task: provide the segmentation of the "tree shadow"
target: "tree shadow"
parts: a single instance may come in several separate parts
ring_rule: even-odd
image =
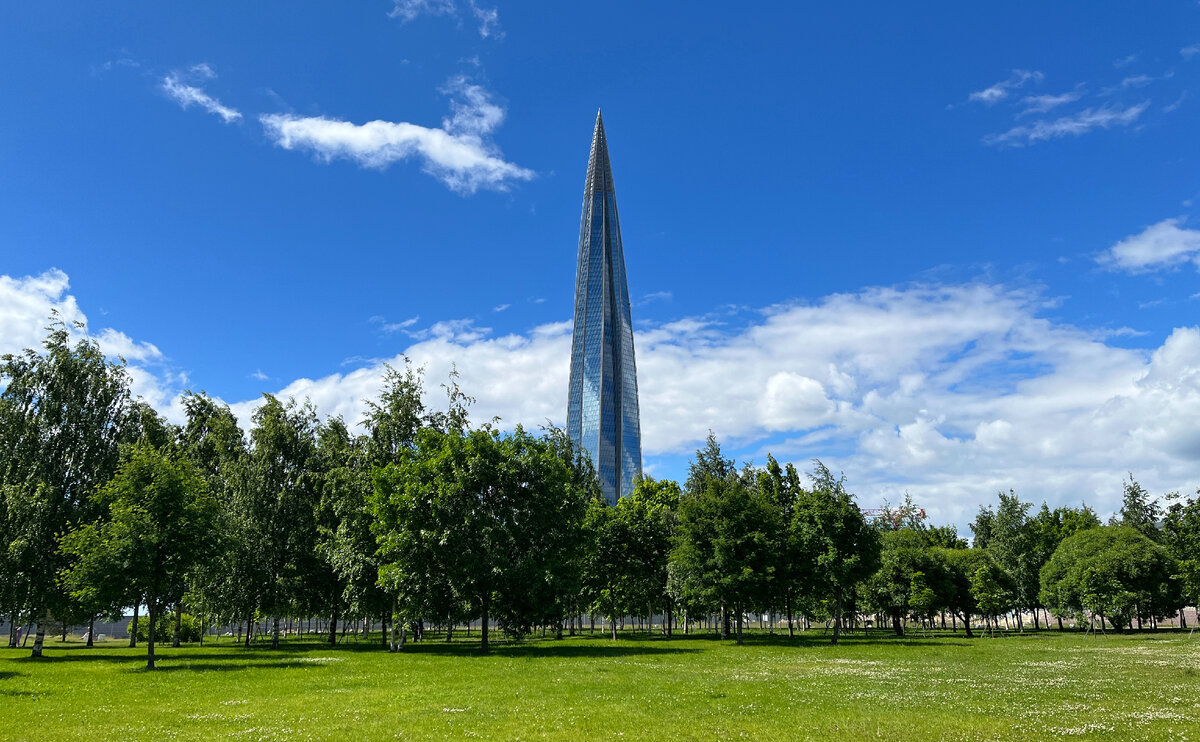
[[[640,643],[622,643],[620,639],[615,643],[608,640],[607,644],[552,643],[548,641],[535,643],[510,642],[491,644],[487,655],[483,654],[478,643],[442,643],[424,642],[408,644],[396,654],[454,656],[483,658],[488,656],[535,659],[546,658],[614,658],[636,656],[694,654],[701,650],[678,646],[646,646]]]

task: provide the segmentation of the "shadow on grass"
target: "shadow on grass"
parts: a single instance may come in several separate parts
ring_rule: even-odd
[[[548,642],[522,643],[511,642],[491,644],[488,655],[483,655],[478,644],[433,643],[427,642],[406,645],[398,654],[421,655],[450,655],[466,657],[480,657],[493,656],[515,658],[565,658],[569,657],[608,658],[635,656],[693,654],[701,650],[677,646],[647,646],[643,643],[601,643],[581,645],[577,643],[568,644],[552,643]]]

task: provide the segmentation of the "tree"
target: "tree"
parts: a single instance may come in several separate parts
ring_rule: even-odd
[[[1183,500],[1176,494],[1168,497],[1172,501],[1166,511],[1163,526],[1163,543],[1178,565],[1178,576],[1182,593],[1181,605],[1197,605],[1200,601],[1200,497]],[[1183,621],[1182,608],[1180,614]]]
[[[834,624],[832,643],[836,644],[841,630],[844,607],[856,588],[878,569],[881,549],[879,533],[866,522],[852,495],[844,489],[845,477],[834,477],[827,467],[818,460],[811,476],[812,490],[799,496],[790,528],[803,562],[810,567],[807,589],[810,595],[831,601]]]
[[[1151,498],[1148,493],[1133,477],[1131,472],[1128,480],[1123,482],[1123,501],[1119,519],[1115,519],[1109,525],[1121,525],[1134,529],[1156,542],[1160,536],[1158,522],[1163,513],[1157,498]]]
[[[286,609],[295,605],[297,596],[317,566],[315,510],[318,496],[315,454],[316,413],[311,404],[297,405],[293,399],[286,406],[272,395],[264,394],[264,402],[252,415],[254,426],[251,431],[252,450],[247,459],[245,475],[240,487],[238,506],[244,525],[239,537],[244,540],[241,547],[247,550],[247,576],[257,607],[272,618],[272,649],[278,648],[281,617]]]
[[[680,500],[676,543],[670,557],[679,570],[689,576],[686,582],[690,600],[716,603],[733,612],[736,622],[737,644],[742,645],[743,616],[750,607],[764,604],[769,598],[775,571],[774,547],[783,526],[780,511],[761,494],[753,492],[735,477],[709,476],[703,490]]]
[[[1138,616],[1162,617],[1173,614],[1181,600],[1176,564],[1167,551],[1134,528],[1122,526],[1103,526],[1080,532],[1063,541],[1041,572],[1042,601],[1058,616],[1088,613],[1111,620],[1118,630]]]
[[[450,595],[470,606],[470,614],[482,618],[481,648],[488,652],[491,620],[496,618],[507,633],[516,637],[526,633],[534,622],[562,609],[560,585],[578,579],[569,573],[578,566],[587,492],[576,485],[576,476],[560,448],[547,438],[538,439],[518,427],[511,435],[501,436],[494,430],[450,431],[422,428],[412,449],[401,450],[398,462],[375,472],[371,502],[382,563],[380,581],[396,596],[398,612],[414,618],[439,596]]]
[[[159,451],[145,441],[135,444],[111,481],[100,492],[97,499],[106,511],[106,518],[77,529],[62,540],[63,551],[78,560],[67,574],[67,582],[78,592],[92,590],[95,576],[118,574],[146,604],[149,615],[146,667],[155,668],[156,625],[165,606],[173,600],[177,587],[209,554],[216,522],[216,503],[209,494],[206,482],[191,462],[177,454]]]
[[[6,504],[4,529],[9,540],[4,567],[8,576],[8,599],[21,605],[39,625],[31,656],[42,656],[46,623],[51,612],[67,614],[69,596],[59,587],[58,574],[70,565],[58,547],[59,536],[93,517],[95,508],[90,499],[99,486],[111,477],[118,463],[118,447],[130,402],[128,375],[122,364],[107,361],[94,340],[80,339],[72,345],[70,329],[56,317],[51,323],[41,353],[32,349],[0,357],[0,377],[3,423],[0,428],[0,487]]]
[[[866,596],[870,605],[891,617],[893,629],[897,636],[904,635],[903,618],[911,612],[922,618],[927,618],[933,611],[950,603],[951,582],[947,567],[937,551],[929,548],[925,533],[908,528],[883,533],[881,539],[882,545],[879,568],[866,582]],[[922,590],[929,589],[930,593],[917,595],[914,591],[914,583]]]
[[[970,592],[980,612],[987,618],[989,628],[994,627],[997,616],[1008,611],[1014,606],[1015,592],[1010,574],[994,561],[986,561],[978,566],[969,576]]]

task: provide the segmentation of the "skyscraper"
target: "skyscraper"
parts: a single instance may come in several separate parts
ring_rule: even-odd
[[[587,452],[595,464],[605,496],[611,504],[633,491],[634,481],[641,475],[640,421],[631,314],[613,180],[602,117],[598,111],[590,152],[582,210],[578,257],[567,423],[569,436],[576,446]]]

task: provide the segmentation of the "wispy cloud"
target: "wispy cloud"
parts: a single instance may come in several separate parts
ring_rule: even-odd
[[[478,32],[482,38],[502,38],[504,34],[499,27],[499,20],[498,9],[494,7],[490,8],[481,7],[475,0],[468,0],[469,7],[478,24]]]
[[[1180,108],[1188,95],[1188,90],[1183,90],[1174,102],[1162,108],[1163,113],[1170,113]]]
[[[161,83],[161,89],[184,109],[196,104],[207,112],[220,116],[225,123],[232,123],[242,119],[242,114],[235,109],[224,105],[218,100],[207,93],[201,87],[188,83],[216,78],[216,74],[208,64],[203,63],[194,66],[185,71],[173,71],[165,76]]]
[[[484,88],[458,76],[450,80],[442,90],[451,97],[451,115],[444,119],[440,128],[428,127],[406,122],[374,121],[359,124],[328,117],[304,117],[291,114],[267,114],[259,117],[269,138],[281,148],[310,150],[319,160],[348,159],[366,168],[383,169],[399,161],[416,157],[422,164],[422,169],[456,192],[468,195],[482,188],[505,191],[511,182],[533,179],[534,172],[505,160],[491,139],[491,133],[503,122],[505,111]]]
[[[1148,100],[1137,105],[1126,107],[1115,105],[1085,109],[1076,113],[1051,120],[1042,120],[1026,125],[1016,126],[1003,133],[985,136],[982,141],[986,144],[1004,146],[1022,146],[1057,138],[1082,135],[1098,128],[1107,129],[1117,126],[1129,126],[1137,120],[1150,104]]]
[[[1084,89],[1081,84],[1073,90],[1056,95],[1050,94],[1027,96],[1021,99],[1021,103],[1025,108],[1016,116],[1019,118],[1027,115],[1047,112],[1057,107],[1077,101],[1084,96]]]
[[[511,304],[507,303],[503,303],[493,307],[493,312],[502,312],[510,308]]]
[[[257,369],[247,376],[252,379],[260,381],[267,381],[270,377],[266,374],[261,371],[261,369]]]
[[[1097,263],[1111,270],[1133,273],[1144,273],[1158,270],[1174,268],[1189,262],[1200,264],[1200,230],[1183,228],[1183,218],[1169,218],[1147,227],[1140,233],[1127,237],[1096,257]]]
[[[642,297],[637,303],[638,306],[642,306],[659,301],[670,301],[673,297],[673,293],[670,291],[662,291],[650,292],[642,296]]]
[[[454,0],[393,0],[393,8],[388,15],[405,23],[412,21],[422,16],[459,16],[459,7]],[[474,0],[466,0],[464,7],[476,21],[478,32],[482,38],[503,38],[503,32],[499,27],[499,18],[498,9],[494,7],[489,8],[481,6]]]
[[[419,321],[419,315],[407,319],[399,322],[389,322],[384,317],[376,315],[369,318],[369,322],[379,326],[380,330],[386,333],[391,333],[399,331],[405,331]]]
[[[1126,67],[1136,61],[1140,57],[1139,53],[1133,53],[1125,57],[1113,61],[1113,66],[1118,69]]]
[[[1180,54],[1185,60],[1189,60],[1193,57],[1200,53],[1200,43],[1186,46],[1180,50]]]
[[[985,104],[990,106],[1008,97],[1012,91],[1021,88],[1028,82],[1039,83],[1045,76],[1039,71],[1022,70],[1016,69],[1008,79],[995,83],[989,87],[969,94],[968,100]]]
[[[388,13],[389,17],[396,18],[404,22],[409,22],[421,16],[428,15],[455,15],[456,9],[453,0],[393,0],[394,8]]]

